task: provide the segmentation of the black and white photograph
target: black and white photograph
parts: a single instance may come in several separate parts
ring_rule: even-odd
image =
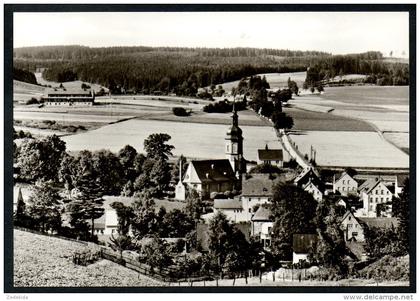
[[[4,119],[5,167],[4,223],[5,288],[10,292],[58,292],[108,292],[148,292],[356,292],[415,292],[415,183],[415,96],[415,4],[395,5],[223,5],[87,5],[16,5],[5,5]]]

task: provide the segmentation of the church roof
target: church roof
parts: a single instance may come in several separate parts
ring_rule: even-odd
[[[219,159],[217,160],[195,160],[191,161],[191,165],[192,164],[201,182],[223,182],[236,180],[235,175],[229,160],[225,159]]]

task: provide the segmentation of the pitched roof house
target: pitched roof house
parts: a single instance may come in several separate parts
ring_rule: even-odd
[[[394,227],[398,227],[398,218],[381,217],[383,218],[371,217],[356,217],[349,209],[344,215],[341,222],[341,228],[344,233],[344,237],[345,241],[351,241],[364,242],[365,238],[364,231],[366,227],[371,228],[379,228],[384,229]]]
[[[358,182],[354,179],[346,172],[344,171],[337,177],[336,178],[334,174],[333,185],[333,190],[334,192],[338,191],[341,195],[347,196],[349,194],[357,194],[358,188]]]
[[[392,207],[391,203],[394,192],[394,186],[386,186],[384,182],[379,178],[366,180],[359,188],[361,198],[363,201],[363,210],[360,210],[360,215],[370,217],[375,217],[378,215],[377,208],[377,204],[383,204],[384,211],[379,214],[390,217],[392,211]]]
[[[258,164],[267,164],[274,165],[279,167],[283,167],[283,150],[281,149],[269,149],[267,144],[265,148],[266,149],[258,149]]]
[[[249,222],[254,214],[253,209],[256,205],[260,205],[270,203],[273,196],[273,186],[277,180],[271,178],[269,174],[251,174],[243,177],[242,186],[242,192],[241,196],[242,204],[244,212],[248,214],[248,218]]]
[[[323,190],[322,190],[316,185],[311,181],[310,181],[305,185],[304,185],[303,189],[313,195],[313,198],[318,202],[322,201],[323,195]]]
[[[294,180],[295,185],[302,187],[311,181],[312,182],[319,187],[322,187],[323,185],[322,181],[320,180],[320,176],[317,171],[314,168],[310,167],[309,168],[305,168]]]
[[[222,192],[234,190],[237,184],[237,179],[230,163],[228,159],[220,159],[216,160],[194,160],[189,163],[187,170],[184,176],[183,183],[197,190],[203,198],[208,198],[212,192]]]

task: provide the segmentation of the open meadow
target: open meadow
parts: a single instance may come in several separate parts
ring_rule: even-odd
[[[377,86],[346,86],[344,87],[326,87],[324,93],[320,94],[307,94],[297,97],[289,101],[289,106],[293,109],[287,109],[294,118],[296,126],[295,130],[320,131],[326,130],[335,131],[352,131],[356,134],[363,135],[362,131],[377,131],[379,136],[383,137],[396,147],[406,152],[409,148],[409,105],[408,92],[409,90],[407,86],[385,86],[381,87]],[[354,148],[363,147],[361,143],[354,139],[355,144]],[[313,141],[305,141],[304,137],[296,143],[302,143],[309,144]],[[323,113],[322,107],[328,108],[330,113]],[[397,164],[390,158],[389,166],[393,166]],[[316,115],[324,114],[321,120],[317,119]],[[297,108],[297,112],[292,110]],[[321,156],[318,160],[323,160]]]
[[[409,168],[409,156],[399,149],[393,146],[384,140],[376,132],[326,131],[307,131],[299,133],[291,133],[290,137],[298,146],[300,152],[309,156],[311,145],[316,149],[316,161],[318,165],[325,166],[340,166],[363,167],[378,167],[405,168]]]
[[[140,274],[108,260],[100,260],[88,266],[81,266],[73,264],[72,259],[72,255],[77,251],[83,251],[87,247],[80,243],[31,233],[18,230],[14,230],[14,244],[13,248],[14,256],[14,286],[19,287],[87,287],[91,286],[100,287],[139,286],[164,286],[165,284]]]
[[[205,159],[209,159],[224,158],[225,144],[225,135],[228,129],[228,125],[203,123],[168,122],[164,122],[157,120],[148,120],[133,119],[126,121],[104,126],[98,129],[75,135],[63,137],[69,151],[77,151],[85,149],[92,150],[108,149],[114,152],[118,151],[128,143],[140,152],[143,152],[143,142],[151,133],[167,133],[173,138],[168,142],[176,147],[173,152],[175,156],[183,155],[190,158]],[[247,160],[257,160],[257,150],[263,148],[267,142],[271,148],[281,147],[273,128],[266,126],[262,127],[252,126],[241,126],[244,138],[244,155]]]

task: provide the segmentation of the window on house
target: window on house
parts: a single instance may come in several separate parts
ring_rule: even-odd
[[[383,202],[383,198],[381,196],[381,202]]]
[[[386,193],[388,196],[389,192],[389,191],[387,191]]]
[[[250,208],[249,208],[249,212],[250,214],[252,209]]]
[[[349,216],[348,220],[350,221],[351,220],[351,216]]]
[[[355,228],[358,228],[358,224],[355,224]]]
[[[350,184],[350,180],[348,180],[347,184]]]
[[[373,206],[371,204],[369,207],[371,211],[373,210]]]
[[[389,200],[388,196],[386,199],[387,203]]]
[[[378,190],[377,191],[376,189],[375,194],[378,194]]]
[[[358,232],[352,232],[352,236],[354,237],[358,235]]]
[[[348,224],[348,228],[352,228],[352,224]]]
[[[383,190],[381,190],[381,194],[384,194]]]
[[[345,180],[343,180],[343,184],[345,184]]]

